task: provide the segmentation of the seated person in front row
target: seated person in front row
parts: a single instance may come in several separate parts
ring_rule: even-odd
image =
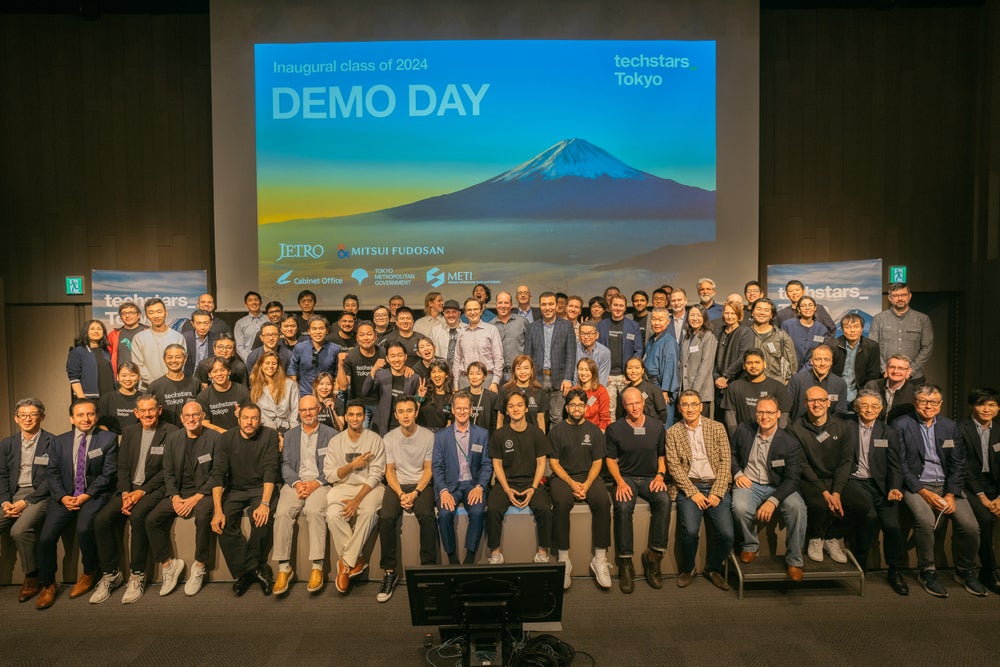
[[[540,482],[545,472],[546,457],[550,452],[549,442],[540,428],[526,421],[527,405],[523,395],[516,392],[508,396],[506,406],[507,423],[492,434],[489,443],[489,455],[492,460],[496,482],[488,495],[487,516],[487,544],[490,550],[489,564],[500,564],[504,562],[501,546],[502,525],[505,513],[511,505],[519,508],[530,507],[535,521],[538,547],[534,562],[547,563],[552,535],[550,496]]]
[[[471,397],[467,391],[459,391],[453,396],[452,403],[453,423],[435,434],[432,464],[434,487],[437,494],[438,525],[440,530],[441,542],[450,564],[458,564],[454,516],[458,505],[464,505],[468,517],[468,526],[466,534],[464,564],[474,564],[478,548],[484,528],[486,491],[489,487],[493,471],[492,461],[486,450],[489,436],[487,430],[471,423]]]
[[[966,447],[967,469],[965,488],[968,493],[968,499],[980,527],[980,581],[992,592],[1000,594],[1000,586],[996,574],[996,559],[993,543],[993,534],[996,518],[1000,513],[1000,423],[996,422],[1000,397],[997,391],[991,388],[979,388],[970,393],[968,399],[970,417],[960,423],[959,428]]]
[[[732,441],[733,500],[732,507],[734,521],[742,539],[741,562],[748,564],[755,560],[760,545],[755,522],[769,523],[776,508],[781,510],[786,524],[786,549],[785,560],[789,579],[801,582],[803,574],[802,550],[805,542],[807,511],[804,501],[798,492],[802,461],[801,448],[795,438],[778,428],[780,412],[776,398],[766,397],[756,401],[756,427],[744,422],[739,425]]]

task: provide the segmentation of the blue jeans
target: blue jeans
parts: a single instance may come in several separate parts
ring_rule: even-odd
[[[654,477],[632,477],[623,475],[623,479],[632,491],[632,498],[627,501],[620,501],[613,497],[615,547],[617,556],[630,558],[633,554],[633,515],[637,498],[641,497],[649,503],[651,512],[648,545],[650,549],[665,550],[667,545],[671,506],[671,500],[668,491],[650,491],[649,486]]]
[[[712,530],[707,536],[709,540],[706,558],[705,571],[721,571],[725,559],[732,548],[734,537],[731,494],[727,492],[718,505],[704,510],[700,509],[695,502],[679,490],[677,498],[677,508],[681,534],[681,572],[692,572],[695,568],[695,563],[699,542],[699,533],[703,517],[707,518]],[[695,484],[696,488],[707,497],[711,493],[712,484]]]
[[[483,491],[482,501],[475,504],[469,504],[466,500],[469,493],[477,483],[471,480],[459,483],[459,488],[453,493],[456,509],[464,504],[467,513],[469,522],[466,534],[466,547],[468,551],[476,552],[482,537],[484,527],[486,490]],[[448,554],[454,554],[456,549],[456,535],[454,523],[454,511],[444,509],[439,500],[437,504],[439,529],[443,550]]]
[[[741,532],[743,552],[756,552],[759,548],[759,540],[755,526],[757,509],[773,495],[775,487],[752,482],[751,488],[745,489],[734,485],[732,491],[732,511],[734,522]],[[786,565],[803,567],[802,551],[805,541],[807,517],[807,510],[804,502],[798,492],[793,492],[778,507],[784,518],[786,525]]]

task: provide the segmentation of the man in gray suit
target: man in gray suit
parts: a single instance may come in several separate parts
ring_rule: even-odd
[[[556,318],[556,298],[554,292],[543,292],[539,299],[541,318],[533,321],[526,331],[524,353],[532,357],[536,370],[537,378],[548,394],[551,423],[561,422],[565,400],[564,396],[572,387],[576,366],[577,342],[573,326],[569,321]]]

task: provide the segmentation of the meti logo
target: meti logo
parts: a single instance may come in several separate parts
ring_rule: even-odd
[[[286,285],[291,282],[289,278],[293,271],[294,270],[290,270],[279,276],[276,280],[276,284],[281,285]]]
[[[351,255],[350,251],[346,250],[345,246],[346,245],[342,243],[338,245],[337,256],[340,259],[345,259],[350,257]]]
[[[433,267],[426,272],[426,282],[430,284],[434,287],[440,287],[445,281],[445,274],[441,271],[439,267]]]
[[[325,246],[318,244],[291,244],[279,243],[279,257],[274,261],[280,261],[287,258],[322,258],[325,253]]]
[[[357,268],[351,275],[352,278],[356,280],[359,286],[363,283],[363,281],[369,277],[368,272],[362,268]]]

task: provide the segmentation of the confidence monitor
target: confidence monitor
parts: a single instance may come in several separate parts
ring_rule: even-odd
[[[562,618],[564,564],[526,564],[479,566],[426,566],[405,569],[412,624],[416,626],[440,626],[442,641],[461,635],[466,637],[463,664],[498,664],[487,662],[477,662],[476,654],[492,653],[498,655],[503,651],[503,664],[508,664],[509,642],[503,641],[513,631],[522,631],[524,623],[559,622]]]

